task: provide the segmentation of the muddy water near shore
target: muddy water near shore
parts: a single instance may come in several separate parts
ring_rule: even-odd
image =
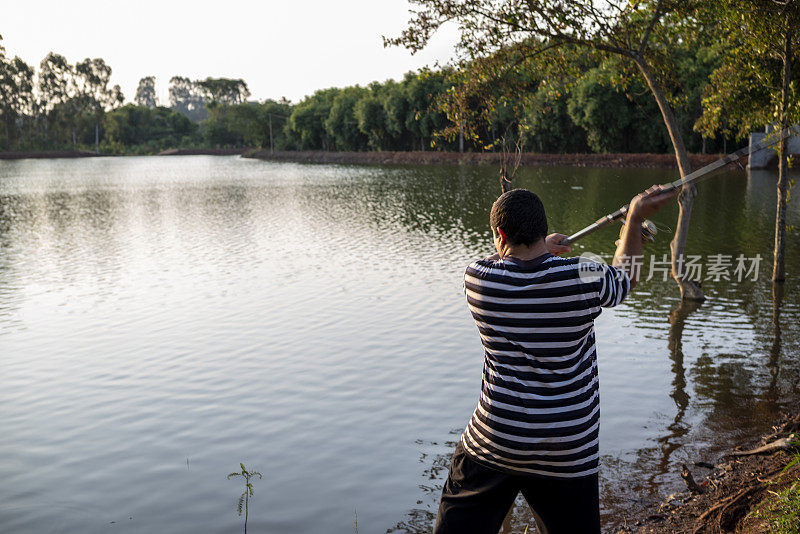
[[[468,261],[491,253],[488,210],[500,187],[492,167],[302,165],[228,157],[188,156],[180,158],[104,158],[0,162],[0,478],[0,531],[99,531],[229,532],[242,527],[234,506],[242,488],[224,477],[242,463],[263,473],[250,506],[248,528],[255,532],[352,532],[356,509],[360,532],[428,532],[453,446],[477,402],[483,360],[479,339],[464,302],[461,276]],[[788,283],[775,295],[769,281],[775,193],[774,174],[731,172],[702,184],[693,217],[688,251],[705,256],[763,258],[755,280],[709,278],[703,283],[710,300],[700,306],[681,306],[676,287],[657,271],[621,307],[603,313],[597,322],[600,375],[603,519],[608,530],[622,524],[641,506],[683,487],[678,475],[680,463],[712,459],[734,441],[760,433],[799,396],[800,260],[796,230],[789,236]],[[522,168],[517,183],[542,195],[552,230],[570,233],[619,206],[647,185],[675,178],[669,170],[569,168]],[[646,254],[662,259],[677,210],[667,210],[655,219],[664,232]],[[591,235],[576,249],[611,256],[615,230]],[[504,529],[522,533],[531,515],[520,505]],[[788,223],[800,227],[800,210],[791,202]]]

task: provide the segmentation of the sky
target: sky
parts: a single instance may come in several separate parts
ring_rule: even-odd
[[[218,2],[160,0],[118,1],[72,0],[68,1],[0,0],[0,33],[8,57],[18,56],[37,69],[42,58],[50,51],[62,54],[73,64],[88,57],[102,57],[113,70],[111,84],[120,84],[127,101],[133,100],[139,78],[154,74],[160,103],[168,104],[168,81],[174,74],[197,79],[212,77],[242,78],[246,81],[254,100],[287,98],[295,102],[319,89],[401,78],[408,71],[449,61],[457,35],[455,28],[446,28],[435,36],[427,49],[413,56],[403,48],[383,48],[381,35],[394,36],[407,26],[409,3],[405,0],[313,0],[255,1],[229,0]]]

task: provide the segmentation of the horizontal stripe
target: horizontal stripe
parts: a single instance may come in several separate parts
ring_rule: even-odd
[[[576,433],[584,432],[593,426],[599,419],[599,405],[586,417],[573,421],[565,422],[540,424],[532,423],[524,425],[515,425],[505,424],[488,418],[483,412],[479,405],[473,415],[476,420],[493,430],[493,434],[501,433],[514,438],[568,437]]]
[[[536,362],[544,362],[551,363],[568,361],[583,353],[594,350],[594,335],[591,331],[586,339],[586,343],[577,347],[566,348],[561,347],[550,349],[540,347],[536,348],[532,347],[530,343],[517,341],[513,342],[503,338],[496,337],[497,333],[493,332],[491,333],[481,333],[481,338],[485,351],[493,354],[497,352],[517,352],[522,353]]]
[[[477,288],[484,288],[487,290],[502,290],[506,292],[513,290],[525,291],[524,286],[519,286],[518,281],[523,280],[529,281],[527,287],[533,290],[549,288],[566,287],[584,287],[597,284],[597,281],[586,281],[565,275],[557,280],[553,280],[547,283],[543,283],[539,280],[529,277],[517,275],[508,277],[508,283],[501,280],[490,280],[483,278],[483,274],[490,274],[487,272],[477,276],[471,275],[469,269],[465,273],[464,282],[465,286],[471,285]],[[558,270],[552,269],[548,272],[552,275],[555,272],[570,273],[571,269],[562,269]]]
[[[593,331],[593,326],[591,322],[584,322],[583,324],[570,326],[542,327],[537,325],[535,321],[528,321],[528,325],[511,326],[502,324],[494,318],[489,318],[489,321],[475,320],[479,330],[492,333],[496,332],[516,334],[524,334],[544,336],[549,336],[554,339],[577,340],[584,338]]]
[[[486,391],[482,391],[478,402],[484,404],[495,413],[502,416],[523,421],[529,415],[549,414],[566,412],[583,408],[599,399],[599,394],[597,388],[589,387],[586,392],[582,393],[578,397],[569,399],[569,402],[559,401],[521,405],[513,402],[508,403],[499,398],[495,395],[491,395]]]
[[[549,443],[553,446],[549,448],[542,447],[543,443],[538,443],[539,448],[533,450],[527,446],[521,449],[519,444],[508,447],[496,442],[498,436],[489,437],[485,434],[479,425],[469,425],[465,432],[471,435],[474,440],[479,440],[482,445],[495,455],[502,456],[513,462],[527,462],[533,459],[542,458],[554,459],[563,456],[579,454],[589,455],[593,452],[592,448],[598,445],[599,426],[594,427],[575,440],[556,442]],[[512,444],[516,442],[509,440]]]
[[[494,272],[481,272],[467,270],[467,272],[471,277],[492,282],[513,286],[523,287],[528,286],[534,281],[543,284],[561,281],[574,281],[580,271],[574,267],[568,267],[566,268],[555,268],[535,278],[520,274],[514,275],[502,274]],[[596,286],[599,287],[599,282],[595,282]]]
[[[493,375],[502,377],[507,380],[511,381],[515,381],[526,386],[532,386],[544,383],[550,385],[557,383],[565,385],[576,378],[592,365],[594,360],[590,358],[584,358],[572,367],[563,369],[559,372],[555,372],[546,370],[537,370],[530,367],[524,370],[518,366],[509,366],[501,364],[495,364],[491,359],[485,362],[486,366],[492,371]]]
[[[576,296],[587,297],[587,285],[572,278],[534,286],[523,286],[529,289],[523,289],[518,286],[509,286],[505,284],[489,282],[488,281],[474,282],[465,281],[465,289],[487,298],[554,298]]]
[[[494,387],[501,388],[514,392],[520,396],[529,398],[530,395],[541,395],[552,396],[572,392],[590,383],[597,374],[597,366],[593,364],[578,375],[569,380],[551,383],[538,381],[524,381],[501,375],[484,366],[484,381]]]
[[[468,435],[474,443],[479,444],[492,454],[512,463],[521,465],[541,462],[544,465],[556,465],[556,462],[569,462],[582,463],[597,453],[594,447],[598,441],[596,433],[591,435],[591,439],[574,447],[561,450],[539,451],[525,451],[521,455],[519,450],[501,446],[494,443],[476,427],[468,427]]]
[[[568,406],[575,402],[581,402],[590,396],[591,393],[597,390],[597,374],[593,378],[588,384],[571,392],[547,395],[537,395],[529,393],[523,396],[517,391],[506,389],[500,386],[494,385],[490,386],[484,383],[482,390],[491,399],[511,405],[516,405],[522,408],[532,408],[536,409],[551,406],[551,407]]]
[[[517,277],[529,279],[534,279],[545,274],[565,269],[576,269],[578,263],[577,258],[550,258],[548,260],[530,268],[525,269],[513,263],[501,261],[494,261],[490,259],[479,260],[470,264],[467,268],[467,272],[484,273],[500,273],[510,277]]]
[[[507,340],[512,341],[523,341],[544,348],[556,348],[576,345],[582,342],[593,330],[592,325],[580,331],[575,332],[557,333],[549,333],[543,329],[527,329],[519,327],[511,327],[495,328],[491,325],[476,320],[476,322],[479,332],[485,336],[494,337],[500,334]]]
[[[558,313],[549,312],[529,313],[510,312],[494,310],[485,310],[468,304],[471,314],[475,320],[496,326],[527,326],[533,329],[555,328],[553,329],[582,328],[592,324],[594,310],[590,310],[585,313],[570,312]]]
[[[541,296],[535,296],[527,297],[522,295],[518,296],[513,295],[501,296],[491,296],[481,292],[469,288],[465,290],[467,295],[471,299],[479,303],[480,308],[486,309],[486,304],[510,304],[521,305],[525,304],[546,305],[557,305],[558,308],[562,305],[568,305],[575,302],[583,302],[587,301],[585,293],[577,291],[561,295]],[[524,293],[530,293],[529,290]]]
[[[594,345],[594,339],[593,334],[587,336],[585,344],[572,345],[568,346],[561,346],[557,344],[551,344],[551,346],[545,346],[541,343],[524,341],[525,340],[511,340],[497,337],[497,332],[489,331],[484,333],[479,331],[481,335],[481,339],[485,349],[518,350],[528,353],[531,358],[546,358],[552,361],[562,361],[573,358],[577,354],[587,345]]]
[[[562,370],[566,370],[578,365],[581,360],[587,357],[594,358],[595,348],[595,344],[587,342],[579,348],[573,357],[557,359],[537,357],[536,353],[532,351],[510,350],[495,350],[494,344],[490,347],[484,346],[485,360],[489,360],[498,364],[522,371],[529,370],[536,370],[557,372]]]
[[[502,409],[497,404],[489,402],[482,396],[479,400],[478,409],[489,419],[501,424],[521,426],[522,422],[525,428],[536,428],[536,424],[546,424],[553,423],[552,426],[572,424],[590,416],[599,405],[599,397],[595,394],[586,401],[578,405],[573,405],[561,410],[556,411],[544,410],[540,413],[522,412]]]
[[[569,450],[597,440],[599,433],[599,425],[595,424],[571,435],[565,436],[530,437],[511,435],[498,430],[489,428],[473,414],[467,430],[480,431],[482,435],[491,436],[491,442],[514,451],[523,456],[531,451],[556,450]]]
[[[530,474],[556,478],[575,478],[590,475],[598,472],[598,455],[593,456],[588,462],[572,466],[550,466],[524,467],[511,464],[503,458],[485,452],[485,448],[474,448],[469,439],[465,440],[462,439],[462,443],[467,442],[464,446],[466,451],[472,453],[477,460],[487,463],[508,472]]]
[[[529,313],[539,313],[544,312],[548,313],[587,310],[597,307],[597,301],[583,298],[563,299],[544,299],[541,301],[537,299],[520,299],[522,300],[514,304],[513,299],[504,299],[511,302],[496,302],[500,299],[489,300],[476,298],[474,293],[467,291],[467,303],[481,310]]]

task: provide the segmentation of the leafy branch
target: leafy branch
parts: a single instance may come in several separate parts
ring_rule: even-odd
[[[262,479],[262,474],[257,471],[248,471],[245,467],[243,463],[240,462],[241,472],[233,472],[227,475],[227,479],[229,480],[234,477],[243,477],[245,484],[244,492],[240,496],[237,502],[237,512],[240,517],[244,508],[245,513],[244,532],[246,534],[247,530],[247,523],[249,512],[249,501],[254,495],[254,485],[249,481],[253,478],[258,477],[258,479]]]

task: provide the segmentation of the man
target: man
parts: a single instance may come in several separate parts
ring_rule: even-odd
[[[572,249],[559,244],[566,236],[548,233],[544,205],[534,193],[519,188],[505,193],[492,205],[490,219],[497,255],[471,263],[465,272],[465,293],[485,350],[482,388],[479,403],[454,452],[447,481],[444,486],[434,534],[496,534],[520,490],[530,506],[541,531],[551,534],[600,533],[598,474],[599,397],[593,322],[603,307],[617,306],[637,283],[639,273],[630,258],[642,255],[641,223],[677,195],[677,191],[662,194],[660,186],[654,186],[632,199],[612,266],[556,256]]]

